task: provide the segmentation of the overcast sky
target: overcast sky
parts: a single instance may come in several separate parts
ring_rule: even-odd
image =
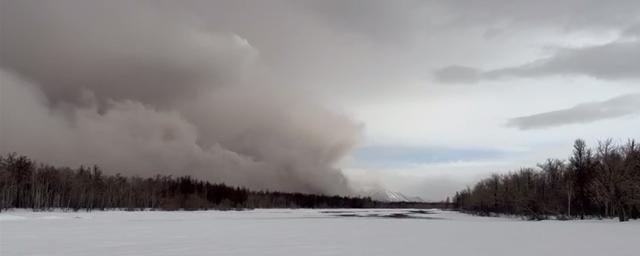
[[[321,184],[314,191],[343,193],[347,189],[333,184],[345,182],[352,191],[382,188],[430,199],[442,199],[490,172],[504,172],[541,162],[550,157],[567,158],[573,139],[584,138],[592,145],[599,139],[613,138],[617,142],[640,136],[640,2],[632,0],[605,1],[589,0],[386,1],[94,1],[34,1],[0,0],[0,67],[2,71],[2,151],[18,151],[61,164],[80,164],[87,159],[112,168],[158,169],[138,159],[172,159],[170,169],[243,169],[243,174],[213,175],[217,179],[230,179],[239,184],[254,186],[263,179],[272,180],[275,188],[297,190],[317,181]],[[143,137],[144,146],[128,152],[128,161],[121,161],[117,142],[105,148],[103,140],[70,145],[66,142],[102,135],[109,141],[128,141],[141,139],[133,130],[143,126],[130,120],[140,116],[158,116],[145,124],[173,127],[170,136],[182,138],[179,144]],[[18,136],[33,138],[24,127],[31,125],[32,134],[43,134],[38,121],[47,119],[46,126],[62,127],[59,132],[49,130],[37,143]],[[289,169],[302,184],[292,185],[282,179],[279,169]],[[82,160],[50,154],[61,146],[76,156],[82,151]],[[174,159],[174,151],[185,152],[197,152]],[[63,135],[64,141],[41,143]],[[264,168],[272,170],[269,174],[254,174]]]

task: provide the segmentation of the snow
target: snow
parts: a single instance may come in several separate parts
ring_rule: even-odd
[[[407,196],[399,192],[397,192],[386,190],[375,190],[373,191],[368,193],[368,196],[376,200],[386,202],[423,202],[425,201],[421,198],[416,196],[410,197],[412,196]]]
[[[412,200],[412,198],[410,198],[398,192],[388,191],[386,191],[386,195],[388,199],[388,201],[397,202],[402,202],[415,201],[417,200]]]
[[[14,221],[27,219],[25,217],[12,215],[5,214],[1,214],[3,215],[0,215],[0,221]]]
[[[13,211],[0,213],[0,256],[25,255],[269,255],[489,255],[493,256],[506,255],[581,255],[640,255],[640,221],[621,223],[614,220],[556,221],[526,221],[510,218],[477,217],[454,212],[435,210],[424,211],[400,209],[334,210],[282,210],[168,212],[158,211],[131,212],[121,211],[67,212],[58,211],[46,212]]]

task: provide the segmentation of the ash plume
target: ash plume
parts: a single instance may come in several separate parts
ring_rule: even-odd
[[[309,96],[273,85],[264,79],[259,50],[246,39],[230,30],[213,30],[181,11],[171,11],[153,2],[19,1],[2,1],[0,11],[0,153],[16,152],[29,155],[40,161],[62,165],[96,164],[109,172],[118,172],[128,175],[152,176],[156,174],[190,175],[208,180],[252,188],[330,194],[351,194],[349,183],[336,165],[351,149],[359,138],[360,126],[347,116],[329,110]]]

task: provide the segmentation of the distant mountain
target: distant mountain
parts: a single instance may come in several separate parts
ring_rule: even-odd
[[[391,191],[387,190],[380,190],[378,191],[370,192],[368,196],[375,200],[379,201],[388,202],[423,202],[425,201],[421,198],[416,196],[411,197],[398,192]]]

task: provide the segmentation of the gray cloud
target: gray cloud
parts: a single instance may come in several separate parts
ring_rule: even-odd
[[[585,75],[600,79],[610,80],[625,79],[636,79],[640,78],[640,57],[640,41],[618,41],[608,44],[583,48],[568,48],[560,49],[551,57],[537,60],[533,62],[518,66],[499,69],[482,71],[474,68],[461,66],[452,66],[446,67],[435,72],[435,78],[439,81],[447,83],[472,83],[481,80],[497,79],[507,77],[535,77],[557,75]]]
[[[619,0],[614,4],[596,0],[566,0],[562,1],[548,0],[533,1],[523,0],[491,0],[479,2],[464,0],[439,0],[423,1],[409,0],[389,1],[369,0],[365,6],[359,0],[335,1],[297,1],[290,1],[325,18],[327,22],[337,24],[336,27],[377,40],[387,41],[392,40],[405,40],[416,34],[432,32],[428,30],[438,27],[447,29],[465,27],[485,27],[489,31],[493,30],[498,26],[506,30],[537,27],[551,27],[566,30],[605,29],[623,29],[630,24],[640,21],[640,7],[635,0]]]
[[[472,83],[476,82],[481,79],[484,74],[480,71],[474,68],[454,65],[440,69],[435,72],[435,76],[436,80],[446,83]]]
[[[456,15],[451,19],[457,23],[471,25],[499,23],[520,27],[533,25],[538,26],[550,26],[567,30],[575,30],[595,28],[609,29],[611,28],[618,29],[639,20],[640,14],[640,5],[634,0],[621,0],[613,3],[595,0],[566,0],[562,1],[546,0],[536,1],[518,0],[514,1],[508,0],[492,0],[479,2],[463,0],[454,0],[452,1],[436,1]]]
[[[604,101],[585,103],[570,108],[526,116],[513,118],[508,120],[507,126],[517,128],[523,130],[548,128],[553,127],[571,124],[587,123],[626,116],[640,114],[640,94],[627,94]]]
[[[634,25],[629,27],[623,31],[622,36],[625,37],[633,39],[640,39],[640,23]]]
[[[569,74],[586,75],[602,79],[635,79],[640,78],[640,62],[636,61],[640,58],[640,41],[635,42],[616,42],[600,46],[575,49],[564,49],[560,50],[551,58],[539,60],[529,64],[517,67],[491,71],[486,73],[487,77],[518,76],[537,76]]]
[[[394,45],[411,38],[413,31],[419,30],[426,25],[423,22],[426,17],[418,14],[417,11],[424,11],[427,6],[434,5],[427,1],[405,0],[391,2],[383,0],[369,0],[365,6],[359,1],[337,1],[332,0],[328,1],[290,1],[300,6],[314,15],[331,24],[336,24],[332,26],[350,33],[363,36],[375,42],[381,42],[384,44],[393,43]]]

